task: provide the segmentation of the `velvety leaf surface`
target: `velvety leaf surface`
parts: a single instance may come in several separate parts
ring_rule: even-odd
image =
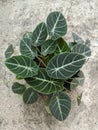
[[[46,39],[47,35],[47,29],[45,23],[41,22],[43,23],[41,23],[37,26],[32,34],[32,41],[33,45],[32,43],[33,46],[38,46],[42,44]]]
[[[56,42],[52,40],[46,40],[48,41],[44,41],[46,42],[42,44],[44,45],[41,46],[41,54],[45,56],[48,54],[50,54],[54,53],[55,50],[57,46]]]
[[[69,96],[62,92],[61,92],[59,93],[57,94],[59,95],[54,95],[51,99],[49,106],[51,112],[54,117],[60,121],[62,121],[66,119],[69,114],[71,107],[71,101],[69,97]]]
[[[42,69],[39,69],[38,75],[34,76],[33,78],[29,78],[25,79],[27,83],[31,86],[32,86],[33,89],[38,92],[44,94],[49,94],[63,90],[63,82],[59,81],[60,80],[55,80],[49,77],[46,72],[44,68],[40,68]]]
[[[23,94],[24,93],[26,89],[25,85],[21,84],[17,82],[15,82],[12,86],[12,91],[17,94]]]
[[[36,46],[35,48],[32,44],[32,33],[28,32],[30,33],[26,33],[23,37],[23,38],[20,43],[20,51],[22,55],[29,57],[33,59],[35,58],[36,55],[37,57],[37,51]]]
[[[12,44],[10,44],[6,50],[5,53],[5,57],[8,58],[14,53],[14,49]]]
[[[72,35],[74,42],[78,43],[79,44],[83,44],[84,42],[84,40],[79,36],[75,33],[72,33]]]
[[[27,77],[31,77],[37,74],[38,72],[38,67],[36,63],[31,59],[29,57],[21,56],[14,56],[10,58],[5,61],[5,65],[7,66],[9,70],[16,74],[17,76],[25,78]]]
[[[38,97],[37,93],[34,92],[32,88],[28,88],[25,92],[23,96],[23,99],[24,103],[29,104],[31,104],[37,101]]]
[[[74,75],[75,73],[79,71],[79,70],[83,65],[85,62],[85,57],[82,55],[75,53],[64,53],[60,54],[52,58],[49,62],[46,69],[48,76],[49,76],[55,79],[67,79]]]
[[[60,52],[60,54],[64,52],[69,52],[70,50],[69,46],[67,45],[66,40],[65,42],[63,38],[59,38],[57,41],[58,44],[56,49],[55,54],[59,54]]]
[[[89,57],[91,56],[91,51],[89,47],[85,45],[81,44],[77,44],[72,48],[72,52],[75,52],[83,55]]]
[[[61,14],[63,13],[57,12],[52,12],[52,14],[51,12],[47,18],[47,26],[48,32],[52,39],[55,40],[61,37],[62,36],[64,36],[67,32],[67,24],[65,19],[63,15]]]

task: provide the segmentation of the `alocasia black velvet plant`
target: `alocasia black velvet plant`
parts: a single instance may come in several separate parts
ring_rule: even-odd
[[[73,41],[69,43],[65,41],[62,37],[63,36],[67,33],[67,24],[65,19],[61,12],[51,12],[47,18],[46,23],[43,22],[38,25],[33,32],[28,32],[24,34],[20,42],[20,54],[16,56],[12,56],[13,52],[14,52],[13,47],[13,45],[10,45],[7,49],[5,53],[5,55],[6,59],[5,64],[9,70],[13,72],[16,76],[16,79],[21,80],[25,79],[25,82],[29,85],[23,84],[19,84],[21,83],[16,82],[12,85],[12,89],[14,93],[22,95],[24,103],[29,104],[36,102],[38,98],[43,96],[44,98],[48,100],[48,109],[53,116],[57,119],[61,121],[63,121],[68,115],[70,111],[71,107],[71,100],[69,96],[68,96],[70,92],[78,86],[83,84],[84,79],[84,75],[82,71],[80,70],[90,56],[91,55],[91,51],[89,47],[90,40],[85,41],[76,34],[72,32],[73,40]],[[80,99],[82,95],[79,95],[77,99],[79,105],[80,101],[79,99]]]

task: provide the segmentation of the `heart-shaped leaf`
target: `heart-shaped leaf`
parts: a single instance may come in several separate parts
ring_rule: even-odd
[[[56,49],[57,45],[55,42],[55,41],[48,39],[50,40],[45,41],[45,43],[43,43],[42,47],[41,45],[41,54],[45,56],[48,54],[50,54],[54,53],[55,49]]]
[[[36,63],[31,59],[29,57],[21,56],[14,56],[10,58],[5,61],[5,65],[7,66],[9,70],[16,74],[18,76],[23,78],[35,76],[38,72],[38,67]]]
[[[10,44],[6,50],[5,53],[5,57],[8,58],[14,53],[14,49],[12,44]]]
[[[26,33],[23,37],[23,38],[20,43],[20,51],[22,55],[29,57],[33,59],[35,58],[36,55],[37,57],[37,51],[36,46],[35,48],[32,44],[32,33],[28,32],[30,33]]]
[[[26,88],[24,85],[17,82],[15,82],[12,86],[12,91],[17,94],[23,94],[25,92]]]
[[[33,44],[32,45],[34,46],[38,46],[42,44],[46,39],[47,35],[47,29],[45,23],[43,23],[43,22],[39,24],[36,28],[32,34],[32,40]]]
[[[65,42],[63,38],[59,38],[58,40],[57,38],[57,43],[58,43],[55,53],[55,54],[59,54],[60,52],[60,54],[64,52],[69,52],[70,50],[69,46],[67,45],[66,40]]]
[[[79,84],[78,78],[73,78],[70,84],[70,88],[73,89],[75,89]]]
[[[72,48],[72,52],[78,53],[88,57],[90,57],[91,53],[91,51],[89,47],[85,45],[81,44],[77,44]]]
[[[34,92],[32,88],[28,88],[25,92],[23,96],[23,100],[25,104],[31,104],[37,101],[38,97],[37,93]]]
[[[49,94],[63,90],[63,82],[59,81],[60,80],[55,80],[47,76],[47,74],[44,68],[40,68],[38,74],[39,75],[37,75],[32,78],[27,78],[26,81],[30,86],[32,86],[33,89],[38,92],[44,94]]]
[[[84,42],[84,40],[75,33],[72,33],[72,35],[74,42],[78,43],[79,44],[85,43]]]
[[[59,95],[54,95],[51,99],[49,106],[51,112],[53,116],[57,119],[61,121],[65,120],[69,114],[71,107],[71,101],[69,97],[69,96],[62,92],[61,92],[59,93],[57,94]]]
[[[46,69],[48,76],[53,78],[56,79],[67,79],[74,75],[75,73],[79,71],[79,70],[83,65],[85,62],[85,57],[82,55],[75,53],[64,53],[60,54],[52,58],[49,62]]]
[[[65,19],[63,15],[61,14],[63,13],[57,12],[52,12],[52,14],[51,12],[47,18],[47,26],[48,32],[52,39],[55,40],[61,37],[62,36],[64,36],[67,32],[67,24]]]

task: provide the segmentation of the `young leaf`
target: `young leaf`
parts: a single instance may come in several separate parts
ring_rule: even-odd
[[[16,74],[18,76],[22,78],[30,77],[35,76],[38,72],[38,67],[36,63],[31,59],[29,57],[21,56],[14,56],[10,58],[5,61],[5,65],[7,66],[9,70]]]
[[[25,92],[26,88],[24,85],[17,82],[15,82],[12,86],[12,91],[17,94],[23,94]]]
[[[60,54],[64,52],[70,52],[70,49],[66,42],[66,40],[65,42],[63,38],[59,38],[58,40],[57,38],[57,42],[58,44],[56,49],[55,54],[59,54],[60,52]]]
[[[57,94],[59,95],[54,95],[51,99],[49,106],[51,112],[54,117],[60,121],[62,121],[66,119],[69,114],[71,107],[71,101],[69,97],[69,96],[62,92],[61,92],[59,93]]]
[[[32,88],[28,88],[25,92],[23,96],[23,100],[25,104],[31,104],[37,101],[38,97],[37,93],[34,92]]]
[[[45,23],[43,23],[43,22],[39,24],[36,28],[32,34],[32,41],[33,45],[32,43],[33,46],[38,46],[42,44],[46,39],[47,35],[47,29]]]
[[[55,42],[55,41],[48,39],[50,40],[44,41],[46,42],[42,44],[41,49],[41,54],[45,56],[48,54],[50,54],[54,53],[55,49],[56,49],[57,45]]]
[[[75,52],[83,55],[87,57],[90,57],[91,55],[91,51],[89,47],[85,45],[81,44],[77,44],[72,48],[72,52]]]
[[[72,35],[74,42],[78,43],[79,44],[83,44],[84,42],[84,40],[75,33],[72,33]]]
[[[71,49],[78,43],[74,42],[69,42],[69,44],[68,44],[70,49]]]
[[[52,12],[52,14],[51,12],[47,18],[47,26],[48,32],[52,39],[53,40],[55,40],[61,37],[62,36],[64,36],[67,32],[67,24],[65,19],[63,15],[61,14],[63,13],[57,12]]]
[[[67,79],[74,75],[75,73],[79,71],[79,70],[83,65],[85,62],[85,57],[82,55],[75,53],[63,53],[61,54],[60,54],[52,58],[49,62],[46,69],[48,76],[55,79]]]
[[[88,38],[85,42],[85,45],[89,47],[90,45],[91,44],[89,39]]]
[[[76,75],[78,75],[77,79],[78,79],[80,87],[81,86],[83,86],[85,77],[84,76],[84,75],[82,71],[78,71],[80,72]]]
[[[6,50],[5,53],[5,57],[8,58],[14,53],[14,49],[12,44],[10,44]]]
[[[23,36],[23,38],[20,43],[20,51],[22,55],[29,57],[33,59],[35,58],[36,55],[37,57],[37,51],[36,46],[35,48],[32,44],[32,33],[29,32],[27,33]]]
[[[79,84],[78,78],[73,78],[70,84],[70,88],[73,89],[75,89]]]
[[[77,101],[78,105],[80,105],[83,93],[82,93],[78,96],[77,97]]]
[[[63,90],[63,82],[59,81],[60,80],[55,80],[47,76],[47,74],[44,68],[40,68],[38,73],[39,74],[33,77],[34,78],[29,78],[25,79],[27,83],[31,86],[32,86],[33,89],[38,92],[44,94],[49,94],[57,92]]]

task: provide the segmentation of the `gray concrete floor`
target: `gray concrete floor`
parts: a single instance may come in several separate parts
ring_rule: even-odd
[[[17,55],[18,51],[19,42],[23,34],[27,31],[33,31],[33,30],[39,22],[44,21],[50,12],[55,10],[62,11],[66,18],[69,26],[67,35],[65,37],[66,40],[71,41],[71,35],[73,31],[77,33],[85,39],[88,38],[91,40],[91,44],[92,54],[91,59],[86,64],[83,68],[85,75],[85,81],[84,86],[78,89],[77,92],[79,93],[83,90],[83,96],[81,105],[77,106],[75,99],[72,99],[72,109],[68,118],[64,122],[60,122],[56,120],[45,112],[44,104],[41,99],[33,105],[27,105],[29,106],[24,105],[20,97],[12,93],[11,86],[15,79],[15,76],[4,67],[0,63],[0,130],[98,130],[98,0],[0,0],[0,61],[4,61],[4,53],[9,43],[13,44],[15,48],[15,52]]]

